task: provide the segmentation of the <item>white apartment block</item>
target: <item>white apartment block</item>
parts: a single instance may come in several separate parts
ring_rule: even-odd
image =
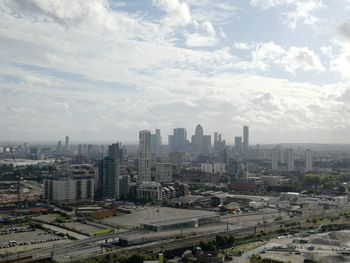
[[[58,204],[73,203],[92,201],[94,200],[94,178],[90,176],[55,176],[50,178],[45,178],[43,182],[44,184],[44,199]]]

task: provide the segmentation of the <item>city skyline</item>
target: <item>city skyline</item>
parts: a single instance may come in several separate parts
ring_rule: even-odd
[[[121,262],[172,262],[176,263],[197,262],[341,262],[350,258],[350,48],[350,0],[0,0],[0,262]]]
[[[193,123],[201,123],[211,135],[218,130],[227,138],[238,133],[242,124],[246,124],[254,131],[252,143],[280,143],[284,142],[301,143],[350,143],[349,77],[348,73],[350,48],[349,0],[306,0],[302,2],[297,0],[283,1],[259,0],[241,1],[218,0],[215,5],[209,1],[184,0],[116,1],[111,0],[71,1],[4,0],[0,2],[0,53],[2,58],[0,70],[0,94],[3,99],[0,108],[2,127],[0,134],[0,141],[27,140],[53,140],[66,134],[86,141],[104,139],[109,140],[134,141],[139,130],[161,128],[166,135],[175,127],[183,127],[191,131]]]

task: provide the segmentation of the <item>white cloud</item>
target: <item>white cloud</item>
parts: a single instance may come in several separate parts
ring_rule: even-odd
[[[306,24],[311,25],[315,24],[319,19],[313,14],[317,11],[325,7],[322,0],[251,0],[250,3],[253,7],[258,7],[264,10],[271,8],[283,7],[286,9],[282,10],[282,13],[280,18],[284,24],[293,29],[295,29],[298,24]],[[284,10],[287,9],[287,11]]]
[[[349,20],[345,22],[339,27],[339,30],[343,37],[349,40],[350,40],[350,20]]]
[[[251,50],[252,46],[248,43],[242,42],[235,42],[233,45],[234,48],[241,50]]]
[[[212,46],[217,44],[218,40],[217,34],[211,22],[209,21],[205,21],[200,23],[200,24],[196,23],[196,33],[190,34],[187,36],[186,45],[189,46],[193,47],[208,46]]]
[[[293,74],[297,71],[324,71],[325,69],[319,57],[313,51],[306,47],[291,47],[287,50],[280,46],[272,42],[268,42],[264,43],[258,43],[255,47],[251,47],[252,53],[252,65],[256,68],[263,71],[267,71],[271,65],[277,65],[281,67],[286,71]],[[248,45],[244,45],[245,48]]]
[[[332,42],[333,45],[334,53],[330,62],[330,66],[332,71],[337,72],[342,79],[350,81],[349,69],[350,67],[350,20],[347,20],[339,26],[338,30],[338,34]]]
[[[311,70],[320,71],[324,69],[317,56],[310,48],[279,45],[272,41],[252,44],[246,39],[231,45],[233,39],[227,39],[228,46],[218,46],[218,40],[223,37],[212,20],[192,16],[186,9],[191,7],[191,3],[182,1],[157,1],[166,13],[161,23],[155,19],[110,9],[106,0],[75,1],[78,7],[68,11],[70,1],[40,0],[0,2],[0,22],[7,27],[0,27],[0,74],[18,77],[22,81],[0,82],[1,103],[0,110],[1,122],[0,138],[13,139],[57,139],[69,134],[73,140],[110,140],[135,141],[138,130],[161,127],[164,137],[176,126],[186,127],[190,135],[195,123],[200,122],[208,133],[218,129],[233,138],[233,134],[240,134],[242,123],[248,123],[255,133],[254,142],[272,142],[276,140],[297,141],[306,138],[313,142],[348,141],[350,113],[346,109],[347,102],[340,99],[345,89],[340,85],[316,85],[269,77],[275,75],[267,70],[274,65],[294,73]],[[239,49],[252,52],[252,57],[238,59],[235,53]],[[206,49],[191,49],[185,47],[186,40],[191,46],[216,45]],[[258,70],[262,70],[266,77],[256,76]],[[336,129],[339,133],[337,137],[331,135]],[[93,2],[101,8],[90,7]]]
[[[167,16],[162,19],[162,22],[167,26],[173,27],[174,26],[184,26],[192,22],[192,19],[188,4],[179,0],[154,0],[154,4],[162,9],[166,12],[167,12]]]
[[[257,7],[264,9],[266,9],[280,5],[284,4],[288,4],[293,3],[296,1],[294,0],[251,0],[250,3],[252,6]]]
[[[185,0],[189,5],[191,9],[191,13],[194,20],[201,21],[210,21],[217,25],[223,25],[227,24],[231,22],[237,18],[237,11],[238,9],[232,1],[222,0],[214,0],[216,1],[208,0]]]
[[[312,51],[306,47],[300,47],[302,48],[295,47],[291,47],[288,51],[286,55],[281,59],[281,63],[284,67],[286,71],[293,73],[297,70],[308,71],[316,70],[317,71],[324,71],[325,69],[320,60],[318,56]]]

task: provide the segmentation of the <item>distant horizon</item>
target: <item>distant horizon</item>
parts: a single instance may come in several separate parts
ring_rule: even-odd
[[[254,147],[257,145],[263,146],[286,145],[297,145],[295,146],[301,145],[299,146],[306,145],[313,145],[318,146],[316,145],[323,146],[321,145],[328,146],[350,146],[350,143],[315,143],[293,142],[280,142],[278,143],[255,143],[249,144],[249,147]],[[106,145],[109,145],[113,143],[120,142],[123,144],[121,145],[130,146],[138,146],[138,142],[134,141],[135,142],[129,141],[122,141],[118,140],[112,141],[71,141],[70,139],[70,146],[75,145],[73,146],[77,146],[80,144]],[[34,145],[50,145],[55,146],[59,140],[55,141],[51,140],[35,141],[23,141],[17,140],[19,141],[0,141],[0,147],[7,147],[9,142],[10,146],[26,143]],[[227,143],[226,141],[226,146],[234,146],[234,143]],[[168,143],[163,143],[163,145],[168,145]],[[62,141],[61,139],[62,143],[64,143],[63,139]],[[213,140],[212,142],[212,147],[213,145]]]

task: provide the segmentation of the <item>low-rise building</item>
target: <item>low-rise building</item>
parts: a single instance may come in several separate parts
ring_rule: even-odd
[[[138,200],[150,201],[155,200],[162,200],[162,187],[160,183],[156,182],[143,182],[138,186],[136,192],[137,190],[136,196]]]

